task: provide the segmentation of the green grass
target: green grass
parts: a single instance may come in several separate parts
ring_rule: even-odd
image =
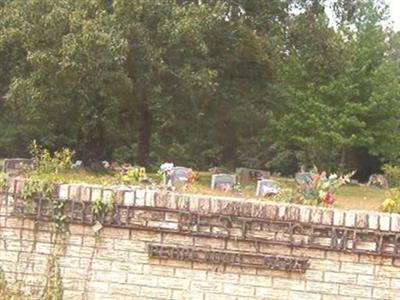
[[[346,186],[343,186],[338,190],[337,195],[337,200],[335,206],[340,208],[351,209],[374,210],[379,210],[381,204],[386,197],[387,189],[376,188],[363,185],[357,186],[350,185]]]
[[[334,207],[345,209],[370,210],[379,210],[381,204],[385,199],[387,190],[383,189],[375,188],[364,185],[348,185],[340,187],[336,194],[336,200]],[[117,177],[110,173],[99,173],[82,170],[72,170],[54,174],[47,174],[33,175],[32,177],[37,179],[48,180],[66,183],[76,183],[83,182],[91,184],[112,185],[119,185]],[[208,195],[227,196],[240,196],[232,192],[233,193],[226,193],[221,191],[211,190],[210,186],[211,180],[211,173],[207,172],[200,172],[200,177],[198,181],[186,187],[183,191],[189,193],[195,193]],[[281,187],[287,189],[294,189],[296,185],[293,178],[278,177],[273,179],[279,182]],[[242,192],[241,196],[247,198],[255,198],[256,183],[242,187]],[[149,174],[148,177],[155,179],[155,174]]]
[[[334,203],[334,207],[344,209],[367,210],[374,210],[379,211],[382,203],[386,197],[388,189],[370,187],[364,184],[358,185],[347,185],[339,188],[336,194],[336,202]],[[202,172],[199,181],[188,188],[188,192],[216,195],[226,195],[226,193],[210,190],[211,174]],[[295,181],[291,178],[278,177],[273,179],[277,181],[282,188],[293,189],[296,187]],[[254,198],[255,196],[256,185],[254,184],[243,187],[243,196],[247,198]],[[235,194],[229,194],[233,196]]]

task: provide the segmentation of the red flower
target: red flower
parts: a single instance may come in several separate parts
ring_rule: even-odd
[[[328,192],[325,197],[324,200],[325,203],[329,205],[332,205],[333,204],[335,200],[333,194]]]

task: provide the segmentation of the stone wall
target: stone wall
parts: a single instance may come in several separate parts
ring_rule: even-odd
[[[27,183],[22,180],[12,180],[9,191],[0,195],[0,266],[10,288],[20,288],[31,295],[29,299],[42,299],[45,288],[51,286],[49,279],[51,258],[57,257],[64,299],[281,299],[305,300],[352,299],[400,299],[400,216],[370,212],[345,211],[241,199],[178,194],[148,190],[79,185],[58,185],[54,195],[56,203],[63,203],[62,212],[70,233],[57,233],[54,228],[54,201],[38,195],[26,200],[20,195]],[[93,206],[99,204],[99,198],[116,203],[112,212],[94,214]]]

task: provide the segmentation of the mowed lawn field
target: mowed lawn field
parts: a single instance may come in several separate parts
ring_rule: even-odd
[[[370,187],[364,184],[359,185],[348,185],[340,187],[336,194],[334,207],[344,209],[367,210],[374,210],[379,211],[382,203],[387,196],[388,189]],[[102,184],[104,185],[111,184],[115,184],[115,177],[99,173],[95,173],[82,170],[76,170],[55,175],[53,174],[44,174],[37,177],[40,179],[45,179],[50,180],[54,179],[61,182],[81,182]],[[211,190],[210,186],[211,180],[211,173],[207,172],[200,172],[199,180],[185,189],[185,192],[211,195],[226,196],[239,196],[232,193],[227,193]],[[294,178],[278,177],[273,179],[277,181],[282,188],[295,189],[295,183]],[[242,186],[242,197],[251,198],[255,198],[256,184],[250,184],[252,185]],[[0,159],[0,170],[2,170],[3,164],[3,159]],[[149,174],[149,177],[155,178],[155,174]]]
[[[375,210],[379,211],[382,203],[386,198],[387,196],[388,189],[367,186],[366,184],[362,184],[358,185],[346,185],[339,188],[335,195],[335,200],[334,207],[343,209],[366,210]],[[210,190],[211,174],[206,172],[201,172],[199,182],[193,185],[193,187],[189,188],[189,191],[200,193],[224,195],[223,193]],[[278,182],[282,188],[296,189],[296,184],[293,178],[282,177],[272,178]],[[256,184],[242,187],[243,195],[244,197],[249,198],[254,197],[256,188]]]

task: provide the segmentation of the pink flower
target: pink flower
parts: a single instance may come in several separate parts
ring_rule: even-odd
[[[333,204],[335,200],[333,194],[328,192],[325,197],[324,200],[325,203],[329,205],[332,205]]]

